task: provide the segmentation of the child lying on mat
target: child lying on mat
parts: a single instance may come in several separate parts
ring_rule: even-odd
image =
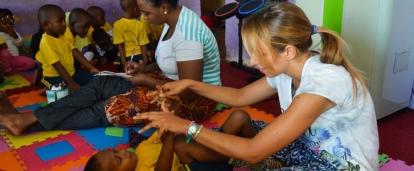
[[[109,150],[101,151],[92,156],[88,161],[85,167],[84,171],[111,170],[137,170],[141,171],[154,170],[171,170],[175,171],[182,170],[232,170],[232,168],[228,163],[232,160],[231,164],[238,166],[249,167],[253,170],[260,170],[271,167],[276,169],[284,165],[280,162],[270,158],[259,164],[254,165],[247,165],[244,161],[233,160],[196,143],[186,143],[185,137],[181,136],[177,136],[167,131],[161,138],[161,142],[158,138],[158,132],[154,133],[149,139],[144,141],[139,144],[135,152],[124,150],[119,151]],[[254,136],[264,123],[260,122],[252,121],[247,113],[240,111],[232,113],[219,130],[225,133],[249,138]]]

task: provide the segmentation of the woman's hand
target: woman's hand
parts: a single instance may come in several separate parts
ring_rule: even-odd
[[[166,97],[180,94],[182,92],[188,88],[189,87],[190,87],[192,81],[187,79],[183,79],[185,80],[180,80],[172,82],[165,83],[165,84],[161,86],[162,90],[164,90],[164,93],[160,94],[161,97]]]
[[[178,134],[186,134],[188,125],[191,123],[190,121],[183,119],[175,115],[173,111],[169,111],[168,106],[167,107],[165,100],[161,105],[161,107],[162,111],[158,112],[151,112],[141,113],[137,116],[134,117],[134,119],[139,120],[146,120],[150,122],[143,128],[138,132],[142,133],[151,128],[156,128],[160,129],[158,134],[159,138],[162,137],[163,133],[167,131],[168,132],[170,132]]]
[[[147,77],[146,75],[142,73],[139,73],[135,75],[132,77],[127,79],[134,85],[142,85],[144,81],[148,78]]]
[[[145,65],[143,61],[142,60],[138,63],[133,61],[128,62],[125,64],[125,68],[124,69],[126,74],[131,75],[135,75],[135,74],[143,72],[145,68]]]

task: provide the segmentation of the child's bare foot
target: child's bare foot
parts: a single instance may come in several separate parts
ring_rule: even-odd
[[[21,135],[26,127],[25,124],[26,122],[24,117],[22,114],[14,113],[5,113],[1,112],[0,115],[0,125],[7,129],[8,131],[14,135]]]
[[[8,98],[5,92],[1,91],[0,92],[0,112],[13,112],[11,113],[17,112],[17,111],[11,103]]]

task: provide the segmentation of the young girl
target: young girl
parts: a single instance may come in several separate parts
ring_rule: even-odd
[[[376,118],[373,104],[370,95],[365,86],[360,72],[346,58],[343,40],[330,30],[312,25],[301,9],[293,4],[287,3],[267,6],[261,11],[245,19],[242,29],[242,39],[251,57],[251,64],[265,74],[266,78],[261,79],[243,88],[238,89],[209,85],[190,80],[182,80],[165,84],[163,88],[167,91],[166,96],[173,95],[188,89],[216,101],[234,106],[243,106],[256,103],[278,93],[282,114],[252,138],[242,138],[212,131],[188,120],[182,119],[168,112],[152,112],[139,114],[136,119],[147,119],[151,121],[143,131],[150,127],[154,127],[180,134],[186,134],[188,139],[194,140],[200,144],[229,157],[243,160],[252,163],[258,162],[273,154],[287,165],[283,169],[290,170],[378,170],[378,138]],[[315,54],[308,49],[312,44],[311,35],[320,33],[322,40],[322,49],[320,54]]]
[[[7,48],[0,48],[0,59],[4,66],[4,70],[6,74],[12,72],[29,70],[34,68],[36,64],[34,60],[28,57],[20,55],[18,47],[23,46],[23,40],[19,33],[17,33],[14,29],[15,20],[13,14],[10,10],[6,9],[0,9],[0,36],[2,40],[6,43],[3,47]]]

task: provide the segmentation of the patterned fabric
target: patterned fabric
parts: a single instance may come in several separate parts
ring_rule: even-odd
[[[106,103],[105,110],[108,121],[114,125],[132,126],[138,124],[132,118],[140,113],[154,111],[161,111],[160,106],[155,103],[149,103],[154,100],[154,96],[148,96],[147,93],[151,90],[145,87],[138,86],[134,88],[126,93],[111,97]],[[207,119],[214,114],[215,107],[217,103],[204,97],[198,96],[196,100],[189,102],[184,103],[174,102],[174,110],[177,115],[184,118],[198,122],[203,121]],[[148,73],[146,75],[154,78],[168,80],[168,79],[159,72],[154,73]]]
[[[255,165],[251,166],[246,162],[239,160],[235,159],[230,161],[233,166],[238,167],[248,167],[252,170],[263,171],[263,170],[272,171],[287,171],[292,170],[299,171],[303,170],[304,171],[315,170],[319,171],[328,170],[337,170],[333,165],[326,160],[322,159],[313,153],[310,149],[306,148],[305,144],[303,142],[303,138],[299,138],[299,139],[293,142],[286,147],[274,154],[269,157],[263,161]],[[254,121],[253,119],[252,124],[253,128],[258,132],[266,127],[266,123],[262,121]]]

